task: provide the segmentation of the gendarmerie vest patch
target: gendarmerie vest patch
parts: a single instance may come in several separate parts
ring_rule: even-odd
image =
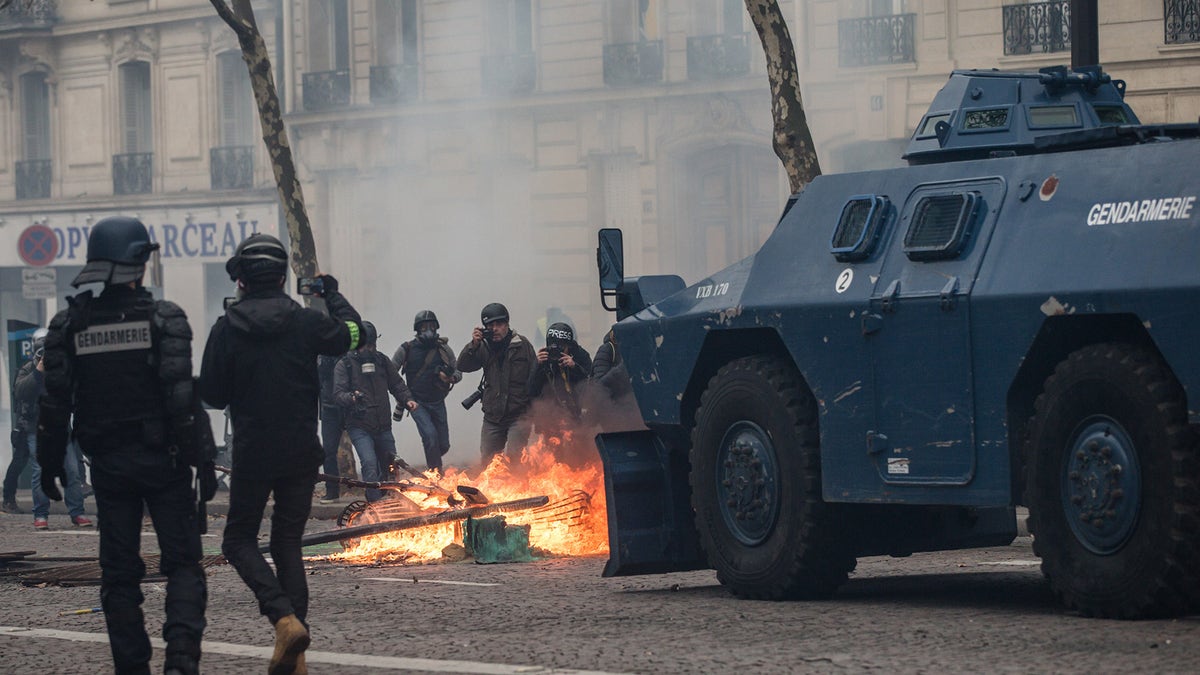
[[[92,326],[75,334],[75,353],[80,356],[92,354],[149,349],[152,347],[151,328],[149,321],[132,322]]]

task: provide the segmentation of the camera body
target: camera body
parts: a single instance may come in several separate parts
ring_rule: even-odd
[[[297,293],[300,295],[321,295],[324,291],[324,280],[319,277],[312,278],[306,277],[297,278]]]
[[[549,359],[552,363],[557,364],[565,352],[562,344],[556,342],[547,345]]]
[[[492,327],[489,325],[484,325],[481,329],[481,333],[483,342],[488,343],[492,341],[494,332]]]

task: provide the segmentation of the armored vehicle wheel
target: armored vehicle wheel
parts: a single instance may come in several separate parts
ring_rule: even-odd
[[[1087,615],[1127,619],[1181,614],[1200,597],[1200,499],[1196,437],[1187,422],[1184,392],[1165,365],[1149,351],[1126,344],[1102,344],[1079,349],[1058,365],[1036,402],[1025,449],[1027,506],[1035,553],[1042,558],[1042,570],[1066,605]]]
[[[813,400],[791,364],[777,357],[757,356],[738,359],[721,368],[711,380],[701,398],[692,435],[691,470],[692,503],[701,542],[710,564],[717,570],[719,580],[739,596],[760,599],[813,598],[829,597],[845,580],[856,561],[837,527],[835,510],[822,500],[818,437]]]

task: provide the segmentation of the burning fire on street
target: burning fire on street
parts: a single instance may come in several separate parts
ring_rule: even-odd
[[[403,518],[443,513],[449,508],[446,493],[457,494],[459,486],[474,488],[493,504],[540,496],[548,498],[547,505],[536,508],[503,513],[508,525],[529,526],[529,547],[538,556],[581,556],[608,553],[606,508],[602,466],[594,448],[587,442],[586,461],[565,462],[561,457],[579,454],[581,443],[573,442],[569,433],[562,438],[537,437],[513,460],[500,454],[477,475],[451,468],[442,476],[427,472],[421,482],[437,489],[430,494],[410,490],[400,492],[400,497],[387,502],[377,502],[361,513],[361,517],[346,525],[358,525],[392,520],[391,512]],[[366,536],[345,542],[346,550],[329,556],[328,560],[353,564],[401,563],[408,564],[434,562],[443,559],[443,551],[456,542],[462,544],[462,522],[446,522]],[[456,508],[470,508],[460,503]]]

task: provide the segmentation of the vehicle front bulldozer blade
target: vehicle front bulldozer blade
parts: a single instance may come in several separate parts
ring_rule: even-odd
[[[671,451],[653,431],[640,431],[599,434],[595,440],[604,465],[610,556],[603,572],[604,577],[664,573],[708,568],[708,564],[698,542],[690,502],[689,463],[685,453]]]

